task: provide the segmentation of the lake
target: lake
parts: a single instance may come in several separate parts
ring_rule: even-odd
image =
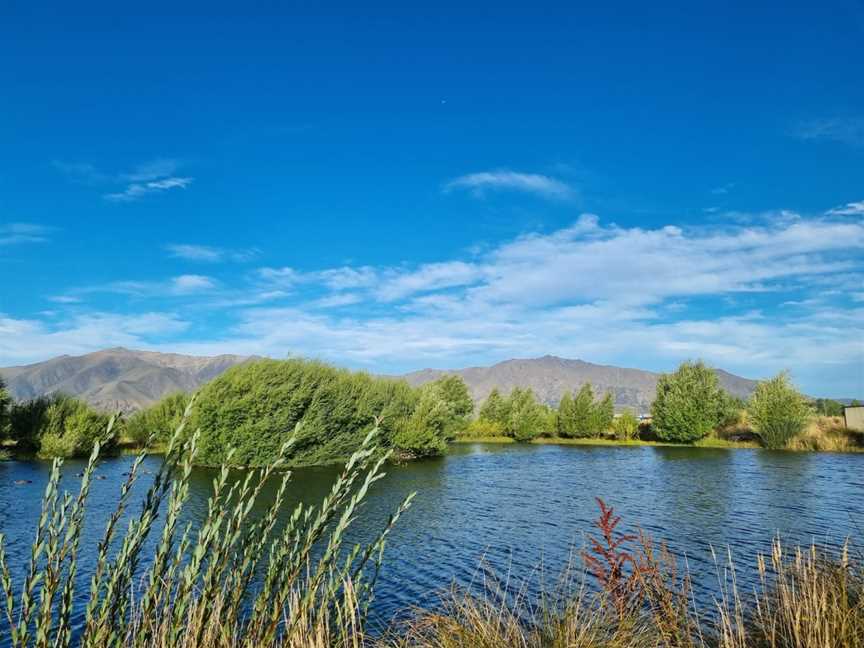
[[[667,447],[609,447],[468,444],[453,446],[447,457],[388,467],[388,476],[376,485],[350,537],[356,541],[371,538],[406,494],[417,490],[417,498],[391,536],[372,612],[381,623],[414,604],[432,604],[436,592],[454,581],[467,584],[477,577],[480,560],[516,580],[531,576],[542,559],[548,574],[554,576],[574,550],[581,548],[598,510],[594,497],[602,497],[624,517],[623,528],[639,526],[688,560],[701,601],[709,601],[717,581],[710,546],[724,553],[727,545],[738,559],[739,577],[747,581],[754,576],[755,552],[767,550],[775,533],[792,542],[839,545],[847,535],[861,540],[864,527],[864,455],[827,454]],[[26,566],[50,463],[35,461],[0,462],[0,531],[6,535],[9,562],[19,579]],[[132,458],[123,457],[104,460],[92,489],[82,548],[82,578],[88,579],[99,539]],[[338,471],[335,467],[295,469],[286,514],[297,500],[320,501]],[[209,469],[195,470],[186,517],[203,517],[213,474]],[[62,485],[77,492],[82,461],[67,461]],[[148,457],[137,491],[140,497],[159,464],[159,457]],[[79,601],[86,597],[87,587],[79,587]],[[31,484],[15,485],[15,480],[32,480]]]

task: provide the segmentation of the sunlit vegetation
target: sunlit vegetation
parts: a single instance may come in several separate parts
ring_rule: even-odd
[[[266,468],[247,472],[246,478],[232,485],[227,464],[217,473],[204,519],[195,527],[180,524],[201,432],[185,433],[183,423],[166,445],[165,457],[146,494],[141,509],[132,511],[130,495],[140,474],[144,453],[137,458],[120,490],[116,511],[108,520],[92,566],[78,564],[88,497],[101,448],[95,442],[76,498],[60,492],[62,460],[54,460],[33,545],[29,567],[16,582],[6,556],[0,534],[0,588],[5,599],[0,616],[1,638],[15,648],[51,646],[187,647],[282,646],[298,648],[358,646],[363,637],[364,621],[390,529],[410,504],[412,494],[400,504],[374,540],[366,546],[345,547],[345,537],[371,487],[380,479],[388,454],[377,446],[378,430],[373,428],[360,442],[326,497],[318,506],[297,505],[284,527],[276,525],[292,473],[281,469],[296,437],[289,437]],[[278,491],[259,519],[250,516],[267,480],[279,479]],[[86,605],[73,611],[79,571],[91,572]],[[146,544],[149,535],[158,535],[155,545]],[[119,522],[129,515],[128,525]]]
[[[651,408],[652,430],[659,440],[689,443],[707,436],[722,423],[726,410],[725,393],[720,386],[716,373],[701,362],[684,362],[674,373],[662,375],[658,381],[656,396]]]
[[[786,547],[776,538],[768,555],[756,555],[760,586],[751,591],[738,587],[733,560],[716,561],[721,595],[710,609],[695,605],[692,580],[685,566],[666,547],[639,530],[622,531],[620,518],[600,500],[600,513],[586,548],[557,580],[542,577],[539,597],[526,596],[530,584],[502,581],[493,574],[484,579],[485,589],[454,588],[442,595],[437,608],[419,612],[390,635],[385,645],[404,648],[765,648],[861,648],[864,631],[864,568],[846,546],[835,550]]]
[[[41,397],[20,403],[11,403],[8,407],[6,417],[6,438],[18,452],[31,453],[43,458],[87,456],[97,440],[103,439],[110,416],[91,407],[85,401],[58,394]],[[113,437],[103,442],[103,452],[112,452],[117,444]]]
[[[480,407],[478,417],[465,426],[459,437],[467,441],[494,441],[509,440],[570,445],[668,445],[681,444],[715,448],[747,448],[756,447],[827,451],[864,451],[864,434],[846,429],[840,417],[815,416],[807,398],[798,392],[784,373],[760,384],[747,402],[722,390],[715,372],[702,362],[684,362],[674,373],[661,375],[649,420],[642,421],[628,408],[615,415],[611,393],[597,399],[591,384],[584,384],[575,395],[566,391],[555,410],[538,402],[530,390],[515,389],[506,397],[494,388]],[[835,402],[822,400],[815,403],[824,410],[836,411]]]
[[[770,379],[759,383],[747,406],[747,413],[749,421],[760,437],[765,447],[774,449],[783,448],[806,428],[813,415],[813,411],[805,398],[791,384],[787,373],[782,373]]]
[[[448,442],[455,440],[578,443],[691,444],[703,447],[761,447],[819,451],[864,451],[864,434],[846,429],[841,416],[819,413],[843,411],[840,403],[826,399],[809,400],[797,391],[785,373],[760,383],[747,403],[723,391],[713,370],[701,362],[685,362],[673,373],[660,376],[650,419],[642,421],[630,409],[615,413],[611,393],[596,394],[591,384],[583,384],[576,393],[565,392],[556,408],[539,401],[531,389],[515,388],[506,396],[494,388],[476,411],[465,381],[455,375],[446,375],[417,389],[402,381],[339,369],[322,363],[299,360],[264,360],[235,367],[202,388],[192,415],[192,426],[203,431],[197,462],[217,466],[231,449],[235,464],[248,466],[267,465],[290,434],[298,437],[288,462],[294,466],[340,462],[352,453],[369,430],[378,425],[382,447],[392,448],[400,459],[424,458],[445,453]],[[24,453],[45,458],[87,456],[109,417],[77,399],[57,394],[15,404],[0,382],[0,457]],[[148,408],[117,420],[115,427],[120,444],[112,440],[103,452],[130,446],[160,452],[183,415],[191,396],[176,392]]]
[[[179,392],[167,396],[153,406],[134,413],[126,421],[126,437],[141,447],[154,444],[159,445],[164,444],[178,427],[190,400],[190,395]]]
[[[297,435],[288,460],[292,464],[324,464],[342,460],[353,452],[372,427],[378,427],[381,447],[396,449],[398,455],[407,458],[435,455],[444,451],[446,440],[467,423],[473,404],[460,378],[446,376],[419,389],[413,388],[404,381],[377,377],[361,372],[351,372],[318,362],[299,360],[265,360],[248,363],[232,368],[202,388],[193,411],[191,426],[203,430],[198,461],[210,465],[222,463],[231,448],[234,463],[249,466],[264,465],[272,460],[289,437]]]
[[[601,436],[610,430],[613,422],[614,412],[612,397],[609,393],[605,394],[602,399],[596,401],[591,383],[585,383],[574,397],[570,392],[565,392],[559,404],[556,418],[558,435],[564,438],[581,438]]]

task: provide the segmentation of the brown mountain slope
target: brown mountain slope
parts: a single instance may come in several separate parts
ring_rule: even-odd
[[[250,359],[246,356],[228,355],[201,357],[131,350],[115,348],[79,356],[62,356],[36,364],[0,369],[0,374],[7,382],[13,397],[22,400],[45,394],[60,392],[80,397],[101,409],[131,411],[142,408],[173,392],[192,391],[231,367]],[[630,407],[640,412],[647,412],[653,399],[659,374],[642,370],[600,365],[550,356],[540,358],[508,360],[488,367],[473,367],[451,371],[426,369],[401,376],[414,385],[421,385],[448,373],[458,374],[465,380],[475,401],[482,401],[495,386],[505,394],[515,386],[532,388],[542,401],[555,405],[566,390],[576,391],[585,382],[591,382],[597,393],[612,392],[617,408]],[[717,369],[722,386],[731,393],[743,397],[751,394],[756,382]]]
[[[211,357],[200,357],[113,348],[80,356],[62,356],[35,364],[0,369],[0,373],[6,381],[13,397],[22,400],[46,394],[61,392],[82,398],[101,409],[131,411],[144,407],[175,391],[191,391],[233,366],[248,360],[246,356],[226,355]]]
[[[617,408],[630,407],[641,413],[647,412],[654,397],[659,374],[642,370],[593,364],[579,360],[572,360],[551,356],[545,356],[540,358],[508,360],[488,367],[474,367],[452,371],[427,369],[411,373],[404,376],[412,385],[421,385],[446,374],[458,374],[464,379],[476,403],[484,400],[495,386],[505,394],[515,387],[531,387],[540,400],[551,405],[556,405],[565,391],[576,391],[586,382],[591,382],[596,393],[602,394],[608,391],[612,393]],[[721,370],[716,370],[722,386],[733,395],[747,397],[755,387],[756,381],[745,379]]]

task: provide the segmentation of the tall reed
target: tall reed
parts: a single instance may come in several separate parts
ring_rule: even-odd
[[[142,648],[200,646],[228,647],[281,645],[296,648],[359,646],[363,639],[363,626],[388,535],[413,498],[410,494],[390,517],[383,529],[368,545],[345,547],[346,534],[371,486],[383,477],[382,469],[389,456],[376,447],[377,428],[368,434],[318,506],[296,505],[283,530],[275,531],[292,473],[281,470],[294,439],[284,443],[278,458],[265,468],[248,472],[244,480],[231,484],[229,464],[225,463],[214,479],[205,518],[198,528],[180,523],[201,432],[184,433],[193,403],[189,403],[182,421],[168,443],[162,464],[145,494],[140,512],[131,517],[124,531],[119,528],[141,470],[144,453],[135,458],[99,544],[81,627],[73,628],[71,618],[76,592],[80,541],[86,503],[102,443],[96,443],[83,474],[77,497],[59,491],[62,459],[53,462],[26,574],[17,586],[13,581],[0,534],[0,584],[5,600],[0,644],[20,648],[65,648],[73,644],[89,648],[117,646]],[[251,515],[264,487],[279,472],[277,495],[260,516]],[[144,556],[144,546],[161,515],[164,519],[154,555]]]

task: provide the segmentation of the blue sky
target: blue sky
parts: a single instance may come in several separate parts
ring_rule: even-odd
[[[116,346],[208,354],[225,352],[315,356],[343,365],[386,371],[462,366],[546,354],[659,370],[696,357],[746,376],[761,377],[786,369],[812,395],[864,396],[864,12],[860,3],[711,3],[605,3],[603,8],[558,4],[399,4],[271,3],[124,6],[10,3],[0,12],[0,227],[0,366]]]

